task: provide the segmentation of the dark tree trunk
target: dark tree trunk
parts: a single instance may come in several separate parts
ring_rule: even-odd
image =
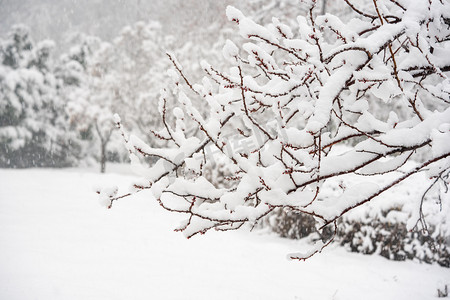
[[[101,152],[100,153],[100,171],[101,173],[105,173],[107,157],[107,152],[106,148],[111,136],[112,132],[112,130],[105,134],[102,134],[102,132],[99,127],[97,123],[95,125],[97,133],[100,139]]]
[[[324,15],[326,12],[326,8],[327,0],[323,0],[322,3],[321,15]]]
[[[102,140],[101,143],[101,152],[100,165],[100,169],[101,173],[105,173],[106,163],[106,145],[107,143]]]

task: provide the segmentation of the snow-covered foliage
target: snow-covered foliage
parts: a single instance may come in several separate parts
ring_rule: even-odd
[[[52,71],[50,56],[54,43],[48,40],[42,41],[36,44],[32,41],[29,35],[29,29],[23,26],[18,25],[13,27],[7,39],[0,41],[0,167],[52,166],[64,166],[72,163],[71,151],[69,145],[71,143],[70,136],[67,132],[67,116],[64,109],[64,102],[58,97],[58,82]]]
[[[450,5],[445,1],[388,1],[374,0],[370,10],[363,11],[351,4],[358,17],[344,23],[332,14],[315,17],[311,14],[297,17],[298,28],[292,28],[275,20],[268,26],[260,26],[233,7],[227,7],[227,18],[237,24],[241,37],[247,41],[239,46],[230,41],[225,44],[225,56],[232,65],[229,71],[220,71],[204,61],[202,65],[207,75],[201,84],[191,85],[178,62],[173,58],[174,67],[185,86],[177,87],[181,115],[176,112],[176,126],[167,123],[158,133],[160,137],[171,141],[171,147],[160,149],[151,147],[134,135],[125,137],[132,162],[146,179],[133,185],[129,193],[121,195],[116,192],[102,193],[103,198],[109,198],[109,207],[117,200],[144,189],[151,189],[162,206],[170,211],[187,214],[188,219],[178,228],[188,237],[211,229],[222,230],[236,229],[247,223],[254,224],[278,207],[284,207],[313,216],[323,229],[329,225],[336,228],[338,219],[350,211],[374,199],[410,177],[427,171],[429,189],[411,196],[410,202],[418,203],[410,225],[427,228],[422,209],[425,196],[439,186],[440,201],[448,201],[447,187],[450,163],[450,113],[449,102],[450,82],[446,74],[450,67],[449,45]],[[203,166],[219,156],[226,161],[233,173],[230,177],[236,184],[230,188],[219,188],[202,176]],[[323,197],[323,187],[331,180],[341,180],[343,188],[334,197]],[[160,158],[148,171],[139,164],[139,155]],[[292,254],[290,258],[302,260],[315,254],[331,242],[332,238],[305,255]],[[189,118],[195,122],[201,134],[186,134],[184,123]],[[200,98],[209,111],[204,115],[192,103],[194,98]],[[373,182],[372,177],[392,173],[388,181],[380,185]],[[352,145],[346,152],[332,151],[339,144]],[[413,160],[421,160],[418,164],[404,170],[398,169]],[[335,36],[331,41],[323,39],[328,31]],[[379,112],[373,108],[385,106],[390,110]],[[356,182],[348,180],[350,176],[359,178]],[[161,110],[164,120],[168,110]],[[378,102],[376,107],[368,100]]]

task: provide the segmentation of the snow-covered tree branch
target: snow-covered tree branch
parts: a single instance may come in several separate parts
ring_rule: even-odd
[[[101,191],[102,198],[110,208],[115,201],[145,189],[151,189],[161,206],[170,211],[186,214],[187,220],[178,228],[188,237],[211,230],[235,230],[247,223],[254,224],[276,208],[285,207],[314,217],[322,228],[332,224],[349,211],[368,202],[412,176],[425,171],[431,179],[430,188],[440,186],[440,201],[450,201],[448,190],[450,166],[450,81],[447,76],[450,69],[450,4],[444,0],[392,1],[373,0],[369,7],[359,8],[355,2],[344,0],[358,17],[344,23],[336,16],[329,14],[316,16],[312,13],[316,2],[312,0],[309,15],[297,17],[298,27],[292,28],[275,19],[267,27],[257,24],[234,7],[227,7],[227,18],[236,24],[244,43],[239,46],[228,40],[223,47],[223,56],[232,65],[228,71],[219,70],[203,61],[202,66],[206,75],[200,84],[192,84],[174,56],[168,55],[175,68],[169,72],[176,85],[174,89],[180,105],[173,109],[174,122],[170,122],[164,92],[161,97],[160,110],[164,125],[154,136],[170,141],[170,147],[162,149],[151,147],[135,136],[123,132],[132,162],[146,179],[133,185],[129,193],[119,194],[116,189]],[[229,188],[218,187],[215,180],[204,176],[205,167],[219,160],[227,163],[229,174],[224,175],[232,183]],[[323,185],[334,178],[343,182],[339,197],[328,198],[322,197]],[[396,174],[393,179],[381,186],[374,184],[372,178],[389,173]],[[140,157],[154,156],[159,159],[149,170],[142,166]],[[307,255],[292,255],[291,259],[305,259],[319,251],[329,243],[324,243]],[[419,212],[417,221],[426,229],[426,222]],[[423,195],[413,195],[411,201],[423,201]],[[359,177],[358,183],[346,180],[350,175]],[[193,105],[195,99],[201,103],[200,107]],[[193,125],[199,131],[189,130]]]

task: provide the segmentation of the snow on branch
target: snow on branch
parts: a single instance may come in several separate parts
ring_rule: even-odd
[[[147,170],[143,169],[144,183],[136,183],[128,194],[110,194],[109,208],[115,201],[144,189],[151,189],[161,206],[169,211],[186,214],[187,220],[177,229],[189,237],[213,229],[222,231],[237,229],[247,223],[253,225],[276,208],[283,207],[313,216],[323,226],[332,225],[347,212],[375,198],[410,176],[426,171],[430,178],[430,186],[443,181],[439,186],[447,187],[450,164],[450,82],[448,75],[450,64],[450,4],[445,1],[417,0],[406,5],[403,1],[373,1],[373,8],[367,12],[346,1],[359,18],[346,23],[331,15],[314,17],[312,6],[309,16],[298,16],[299,28],[291,28],[276,19],[266,27],[257,24],[234,7],[227,8],[227,17],[238,26],[239,33],[246,40],[240,45],[227,40],[222,54],[231,63],[230,70],[219,70],[203,61],[205,77],[199,85],[191,83],[173,54],[167,54],[175,69],[170,72],[172,78],[183,78],[174,91],[178,98],[178,107],[174,112],[175,122],[168,122],[166,103],[163,98],[159,109],[165,126],[155,136],[172,142],[165,149],[152,148],[134,136],[125,137],[133,164],[140,165],[142,157],[151,156],[159,160]],[[340,196],[331,199],[322,196],[322,185],[330,179],[338,179],[346,184]],[[223,161],[228,167],[228,174],[219,174],[219,178],[207,177],[205,168]],[[371,177],[389,173],[398,174],[383,186],[372,184]],[[330,241],[320,245],[306,256],[292,255],[292,259],[301,260],[321,251]],[[345,181],[349,173],[361,178],[358,184]],[[218,186],[221,181],[229,181],[228,187]]]

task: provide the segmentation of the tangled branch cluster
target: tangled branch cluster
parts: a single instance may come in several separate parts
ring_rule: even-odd
[[[440,193],[446,197],[450,166],[450,82],[447,76],[450,66],[450,7],[448,2],[439,0],[391,1],[374,0],[370,10],[364,12],[349,1],[345,0],[358,17],[345,24],[334,15],[313,16],[314,0],[308,16],[298,16],[298,30],[294,31],[277,19],[265,27],[255,23],[232,6],[227,9],[228,19],[236,23],[245,42],[240,48],[230,41],[226,42],[222,53],[232,66],[227,73],[204,62],[202,66],[206,74],[201,84],[191,84],[174,56],[168,55],[175,68],[169,72],[175,83],[179,106],[173,110],[174,122],[168,122],[167,93],[163,93],[159,108],[165,126],[154,136],[171,141],[172,146],[165,149],[152,148],[136,137],[124,135],[133,165],[140,166],[140,157],[151,156],[160,158],[149,170],[142,170],[145,180],[134,185],[130,193],[119,195],[116,190],[101,193],[109,205],[138,191],[151,188],[162,207],[170,211],[187,214],[186,222],[178,229],[190,237],[210,229],[223,230],[237,229],[247,223],[254,224],[276,208],[283,207],[312,216],[320,222],[321,228],[333,224],[345,213],[373,199],[418,172],[427,171],[432,180],[430,185],[441,185]],[[204,167],[218,159],[226,162],[230,171],[228,179],[235,183],[229,188],[220,188],[203,176]],[[336,177],[343,182],[341,196],[330,199],[321,197],[323,183]],[[399,175],[383,186],[371,183],[371,177],[393,172]],[[332,238],[306,254],[293,254],[290,258],[302,260],[318,252],[331,242]],[[361,176],[358,184],[345,180],[348,174]],[[346,151],[339,151],[339,145],[347,145]],[[193,99],[199,99],[200,106],[193,105]],[[189,130],[192,123],[197,130]],[[419,161],[414,164],[405,164],[410,161]]]

